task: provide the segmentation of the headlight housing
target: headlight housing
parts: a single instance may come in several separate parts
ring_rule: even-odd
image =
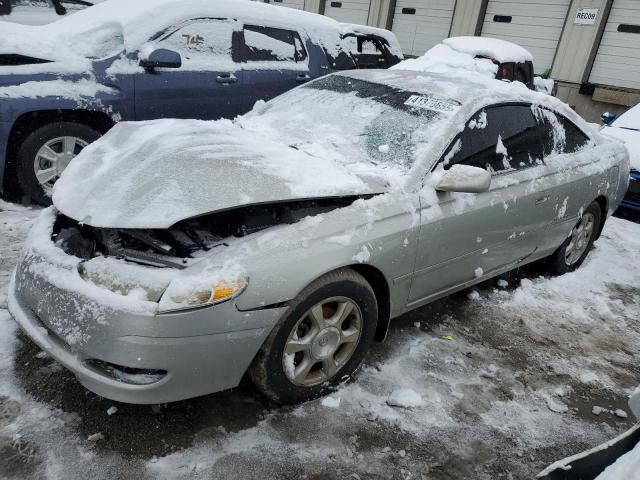
[[[246,288],[248,284],[248,278],[240,276],[232,279],[216,279],[206,283],[193,281],[172,283],[167,289],[162,296],[159,303],[159,311],[163,313],[172,312],[197,308],[218,304],[232,299],[240,295]]]

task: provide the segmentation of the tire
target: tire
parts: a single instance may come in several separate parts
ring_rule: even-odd
[[[273,329],[250,366],[249,374],[254,384],[265,396],[281,404],[295,404],[321,396],[355,375],[373,341],[378,317],[378,308],[375,294],[366,280],[352,269],[343,269],[324,275],[309,285],[298,295],[289,308]],[[294,353],[285,353],[285,347],[298,349],[297,344],[306,345],[305,349]],[[310,371],[303,367],[312,362]],[[320,316],[324,318],[322,322],[314,321]],[[318,324],[325,324],[325,329],[319,329]],[[345,338],[353,341],[341,343]],[[332,373],[331,365],[338,369]],[[336,322],[330,321],[335,314]],[[351,314],[344,315],[350,309]],[[297,370],[301,373],[296,377]]]
[[[46,207],[51,204],[51,195],[53,185],[70,160],[77,155],[82,148],[102,136],[99,132],[85,125],[72,122],[57,122],[40,127],[29,135],[23,142],[18,152],[17,161],[17,176],[20,188],[25,195],[29,196],[32,201]],[[41,183],[36,174],[36,161],[42,173],[50,171],[46,176],[53,175],[48,181]],[[38,154],[49,143],[51,153],[47,154],[55,161],[48,160]],[[71,141],[65,144],[65,138],[75,139],[72,146]],[[68,147],[69,152],[64,151]],[[44,174],[41,178],[45,178]]]
[[[551,272],[556,275],[561,275],[575,270],[581,266],[592,248],[601,226],[602,218],[602,213],[598,202],[593,202],[583,213],[580,219],[567,238],[564,242],[549,259],[549,268]]]

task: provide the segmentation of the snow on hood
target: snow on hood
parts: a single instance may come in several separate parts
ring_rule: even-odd
[[[244,0],[108,0],[47,25],[35,26],[4,23],[0,29],[0,54],[21,54],[67,64],[88,58],[104,58],[123,51],[133,52],[138,50],[156,34],[164,29],[190,19],[201,17],[238,18],[248,21],[263,21],[266,17],[273,26],[283,26],[298,25],[324,45],[330,53],[338,48],[336,38],[342,27],[335,21],[327,17],[293,9],[277,7],[266,4]]]
[[[383,180],[358,174],[339,152],[323,149],[319,155],[274,140],[257,129],[250,129],[228,120],[210,121],[164,119],[155,121],[118,123],[101,140],[90,145],[72,162],[55,185],[53,199],[55,207],[64,214],[90,226],[110,228],[167,228],[180,220],[237,206],[287,200],[384,192]]]
[[[477,73],[494,79],[499,67],[490,59],[494,59],[499,62],[517,62],[532,61],[533,57],[527,50],[513,43],[493,38],[467,36],[469,37],[452,37],[433,47],[422,56],[414,59],[408,59],[390,68],[405,70],[425,71],[436,73],[447,73],[453,70],[471,73]]]
[[[630,159],[630,165],[633,170],[640,171],[640,131],[627,128],[618,128],[617,124],[610,126],[605,126],[601,131],[601,133],[609,137],[623,141],[629,153]]]

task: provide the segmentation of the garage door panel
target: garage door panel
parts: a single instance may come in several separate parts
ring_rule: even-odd
[[[525,2],[489,0],[482,28],[482,36],[503,39],[520,45],[530,51],[534,58],[534,69],[536,73],[542,73],[547,69],[551,67],[560,38],[570,3],[570,0],[533,0]],[[509,18],[508,22],[494,20],[496,15]]]
[[[300,10],[304,9],[304,0],[272,0],[273,4],[275,5],[284,6],[289,8],[300,9]]]
[[[447,37],[449,33],[455,5],[455,0],[397,0],[395,7],[392,26],[392,30],[396,35],[405,55],[422,55],[429,49]]]
[[[370,3],[369,0],[343,0],[339,1],[327,0],[325,7],[324,14],[340,22],[361,24],[366,25],[367,23]]]
[[[589,78],[589,82],[602,85],[640,89],[640,34],[636,34],[616,31],[620,24],[640,25],[640,2],[631,0],[614,0],[594,62]]]

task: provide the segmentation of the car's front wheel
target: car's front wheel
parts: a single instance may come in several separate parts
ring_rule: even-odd
[[[249,373],[255,385],[268,397],[280,403],[297,403],[321,396],[338,384],[349,379],[359,368],[372,342],[376,327],[378,311],[376,297],[371,287],[363,277],[352,269],[343,269],[323,276],[311,284],[301,292],[268,337],[252,364]]]
[[[32,201],[45,206],[51,204],[51,196],[54,183],[59,177],[72,159],[86,146],[101,136],[99,132],[85,125],[72,122],[57,122],[40,127],[30,134],[23,142],[18,152],[17,172],[19,184],[24,194],[30,197]]]
[[[602,219],[601,207],[594,201],[584,212],[566,240],[552,256],[550,259],[550,265],[552,273],[560,275],[575,270],[583,263],[592,247],[599,231]]]

